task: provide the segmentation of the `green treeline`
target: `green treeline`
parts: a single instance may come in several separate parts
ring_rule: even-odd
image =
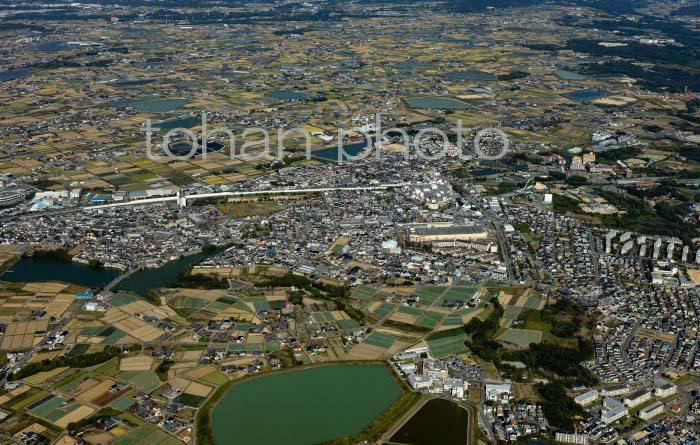
[[[47,250],[34,250],[31,255],[32,257],[40,259],[52,259],[60,261],[65,261],[69,262],[72,261],[72,257],[66,249],[60,248],[59,249]]]
[[[271,277],[259,282],[255,283],[255,287],[294,287],[298,289],[302,289],[310,293],[313,298],[325,300],[329,300],[335,303],[338,309],[346,312],[350,317],[361,323],[365,318],[365,314],[351,306],[349,298],[350,294],[350,288],[346,286],[339,286],[312,280],[304,276],[288,272],[287,274],[277,277]],[[291,302],[295,304],[301,304],[304,296],[300,293],[292,293],[291,297]]]
[[[175,281],[169,287],[200,289],[229,289],[229,284],[227,278],[218,276],[214,274],[192,274],[192,265],[179,272]]]
[[[572,398],[568,396],[566,386],[560,381],[555,381],[545,384],[540,383],[535,387],[543,399],[543,410],[547,420],[552,426],[566,430],[573,430],[574,424],[573,417],[578,416],[585,417],[586,415],[582,407],[575,402]]]
[[[121,349],[113,346],[107,346],[103,351],[90,354],[84,354],[72,356],[61,356],[50,360],[46,359],[39,362],[31,363],[24,365],[17,373],[9,375],[11,380],[20,380],[40,372],[45,372],[61,367],[84,368],[94,366],[105,362],[121,354]]]
[[[464,327],[465,333],[472,339],[465,342],[466,346],[475,354],[483,360],[500,364],[500,358],[498,351],[501,347],[499,343],[492,338],[500,327],[500,320],[504,313],[504,310],[496,298],[491,300],[494,310],[484,322],[478,318],[474,318]]]
[[[568,386],[580,385],[589,386],[599,382],[588,369],[580,364],[593,356],[593,342],[582,337],[578,337],[579,349],[570,348],[548,343],[536,344],[532,343],[527,350],[519,350],[504,354],[503,358],[513,361],[520,361],[524,363],[531,369],[540,369],[547,373],[561,377]]]

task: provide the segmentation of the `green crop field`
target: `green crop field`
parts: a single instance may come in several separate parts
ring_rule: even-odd
[[[394,336],[378,332],[373,332],[365,339],[365,343],[372,345],[381,347],[385,348],[389,348],[393,345],[396,340]]]
[[[142,444],[155,445],[182,445],[181,441],[152,425],[147,425],[132,431],[112,442],[113,445],[138,445]]]
[[[122,293],[114,295],[110,299],[110,304],[114,306],[121,306],[138,300],[137,297],[130,294]]]
[[[162,384],[155,372],[151,371],[129,371],[121,373],[119,377],[124,380],[149,392],[154,390]]]
[[[459,286],[457,287],[451,287],[441,296],[437,302],[438,305],[442,305],[444,301],[448,299],[453,300],[464,302],[470,301],[477,291],[477,288],[473,287],[465,286]]]
[[[422,287],[417,291],[415,293],[416,296],[420,297],[419,303],[427,305],[431,305],[444,293],[447,288],[443,287]]]
[[[129,409],[135,402],[132,398],[128,396],[124,396],[112,402],[111,406],[115,409],[120,411],[124,411]]]
[[[351,330],[356,329],[360,326],[355,320],[349,319],[347,320],[340,320],[336,322],[340,329],[343,330]]]
[[[223,373],[219,371],[215,371],[209,374],[208,374],[200,379],[201,381],[219,386],[224,384],[229,381],[228,377]]]
[[[375,294],[377,289],[365,287],[359,287],[352,292],[352,297],[361,300],[370,300]]]
[[[539,298],[531,296],[528,299],[524,306],[525,308],[538,310],[541,303],[541,301]]]
[[[389,315],[389,314],[395,307],[395,305],[388,303],[384,303],[371,314],[378,318],[383,318]]]
[[[177,397],[176,401],[190,407],[196,408],[200,406],[206,399],[206,397],[199,396],[187,393],[183,393]]]
[[[464,343],[466,336],[465,334],[458,334],[458,335],[432,340],[425,340],[433,357],[440,358],[453,354],[457,354],[465,352],[468,350]]]
[[[504,312],[503,319],[511,322],[516,319],[522,310],[522,308],[515,306],[507,306],[504,310]]]

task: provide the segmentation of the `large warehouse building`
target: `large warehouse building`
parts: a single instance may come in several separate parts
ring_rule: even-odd
[[[405,241],[411,243],[424,243],[446,241],[465,241],[484,240],[488,238],[488,233],[482,225],[457,225],[449,223],[432,223],[430,224],[413,224],[404,226],[404,231]]]

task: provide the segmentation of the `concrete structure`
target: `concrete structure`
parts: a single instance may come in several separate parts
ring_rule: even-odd
[[[10,191],[8,192],[4,192],[0,193],[0,207],[4,207],[13,206],[20,203],[24,201],[25,197],[24,192],[20,191]]]
[[[461,379],[455,378],[446,378],[443,382],[443,392],[451,394],[454,398],[464,399],[466,394],[468,390],[469,384],[465,381]]]
[[[675,244],[674,242],[670,242],[667,247],[667,259],[668,261],[672,261],[674,257]]]
[[[601,415],[601,421],[609,425],[626,416],[630,414],[628,410],[619,400],[609,397],[608,397],[603,400],[603,409]]]
[[[412,374],[408,376],[408,381],[411,386],[414,390],[428,389],[432,387],[433,379],[431,376],[423,375]]]
[[[591,390],[574,397],[574,401],[580,405],[584,406],[594,402],[599,399],[599,394],[597,390]]]
[[[563,432],[557,432],[555,436],[555,441],[562,443],[566,443],[583,445],[587,445],[589,442],[589,436],[586,434],[571,433]]]
[[[436,378],[444,379],[449,377],[448,369],[446,364],[440,360],[427,358],[423,360],[422,374],[430,376]]]
[[[189,195],[178,193],[174,196],[169,196],[157,198],[139,199],[116,203],[83,207],[85,211],[106,209],[107,208],[159,203],[170,202],[175,202],[181,207],[186,206],[188,201],[198,199],[202,199],[224,197],[277,195],[314,193],[338,191],[360,191],[385,190],[399,188],[406,186],[406,183],[399,183],[395,184],[386,184],[371,186],[349,187],[296,188],[248,191],[204,193]]]
[[[624,398],[624,405],[630,408],[633,408],[642,404],[651,399],[652,395],[650,391],[642,389],[630,394]]]
[[[678,389],[676,385],[671,383],[664,383],[655,389],[654,393],[655,393],[656,397],[663,398],[676,394]]]
[[[395,356],[396,360],[408,360],[413,359],[419,357],[424,354],[429,354],[429,350],[427,346],[417,346],[412,348],[406,349],[400,353]]]
[[[663,403],[659,402],[654,402],[654,403],[646,407],[639,411],[638,415],[640,419],[645,420],[649,420],[663,413],[664,411],[664,407]]]
[[[661,245],[662,243],[661,239],[657,239],[654,244],[653,247],[653,251],[652,258],[654,259],[658,259],[660,252]]]
[[[404,226],[405,240],[411,243],[426,243],[440,241],[471,240],[483,240],[488,238],[488,234],[484,227],[479,225],[459,225],[438,223],[440,224],[413,224]]]
[[[451,185],[445,181],[441,180],[432,183],[423,185],[419,184],[411,186],[411,191],[413,198],[424,204],[428,209],[437,210],[448,205],[449,203],[453,201],[454,195]]]
[[[487,400],[498,402],[505,402],[510,401],[513,397],[513,393],[511,384],[485,384],[485,396]]]
[[[601,395],[607,397],[613,397],[623,395],[629,393],[630,389],[628,385],[617,385],[604,388],[600,390]]]
[[[608,425],[613,423],[629,415],[629,412],[627,408],[623,406],[619,406],[608,411],[604,411],[601,415],[601,420]]]
[[[617,232],[615,231],[611,231],[606,234],[605,239],[605,250],[606,254],[610,254],[612,250],[612,243],[613,239],[617,236]]]
[[[630,241],[625,242],[621,249],[621,254],[624,255],[628,254],[632,249],[634,247],[634,243],[632,240],[628,240]]]

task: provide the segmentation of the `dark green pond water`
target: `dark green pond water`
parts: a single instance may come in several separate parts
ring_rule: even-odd
[[[288,100],[306,100],[311,99],[312,96],[304,92],[295,91],[287,90],[283,90],[279,91],[270,92],[270,96],[277,99]]]
[[[234,386],[213,412],[213,425],[215,444],[220,445],[234,444],[239,445],[308,445],[354,435],[360,432],[401,396],[402,391],[388,370],[382,365],[336,365],[307,369],[281,374],[274,374]]]
[[[554,72],[556,76],[564,80],[582,80],[586,79],[586,77],[578,73],[565,70],[558,70]]]
[[[448,400],[440,399],[433,399],[428,402],[405,423],[391,438],[391,442],[414,445],[466,445],[469,436],[468,425],[468,412],[457,404]]]
[[[359,143],[344,143],[343,148],[344,153],[343,159],[347,160],[349,156],[353,157],[357,156],[361,153],[365,152],[368,148],[367,142],[361,142]],[[337,162],[339,154],[339,147],[331,147],[311,152],[312,156],[318,158]]]
[[[175,282],[178,274],[189,265],[198,263],[221,252],[221,249],[213,251],[203,252],[183,257],[167,263],[160,267],[155,269],[142,269],[130,275],[118,283],[113,290],[130,292],[149,300],[153,299],[148,290],[166,287]]]
[[[33,282],[58,281],[92,287],[102,287],[106,285],[119,275],[119,270],[103,268],[96,268],[70,261],[66,261],[50,258],[29,258],[22,258],[0,277],[1,281],[18,282]]]
[[[16,70],[12,70],[0,72],[0,82],[8,81],[27,76],[31,74],[31,70],[25,69],[18,69]]]
[[[427,109],[450,110],[465,110],[470,108],[468,104],[455,99],[444,97],[411,97],[404,100],[411,107],[415,109]]]
[[[565,96],[570,99],[583,101],[584,100],[594,100],[606,97],[610,94],[602,91],[592,90],[582,90],[566,94]]]
[[[112,102],[111,105],[118,108],[127,107],[132,107],[143,112],[158,113],[166,113],[171,112],[184,105],[188,102],[186,99],[156,99],[154,100],[142,100],[126,101]]]

